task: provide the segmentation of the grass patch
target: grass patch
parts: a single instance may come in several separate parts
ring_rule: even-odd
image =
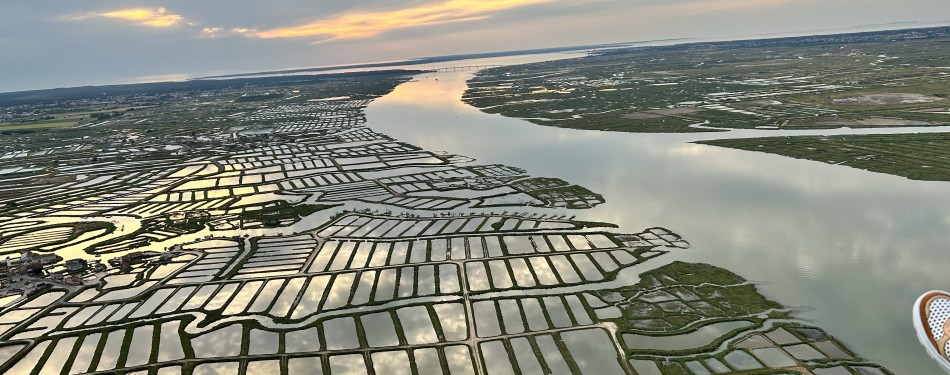
[[[937,181],[950,181],[950,133],[917,134],[822,136],[804,136],[703,141],[697,143],[742,150],[762,152],[795,158],[816,161],[905,177],[914,180]]]
[[[71,127],[77,125],[81,121],[77,118],[59,118],[57,119],[53,119],[33,121],[21,123],[0,123],[0,131],[11,131],[33,129],[46,129]]]
[[[949,77],[939,69],[950,56],[950,32],[943,27],[919,33],[896,31],[866,34],[859,36],[843,35],[734,42],[718,42],[618,49],[579,58],[489,69],[479,72],[470,82],[462,100],[484,111],[527,120],[538,125],[579,129],[641,133],[717,132],[688,125],[704,123],[716,128],[745,129],[767,126],[772,127],[817,116],[836,115],[850,119],[890,118],[946,124],[950,117],[921,119],[920,111],[947,105]],[[838,127],[842,125],[804,124],[809,127]]]

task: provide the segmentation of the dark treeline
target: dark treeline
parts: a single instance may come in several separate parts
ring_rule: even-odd
[[[81,87],[48,89],[4,93],[0,93],[0,106],[10,106],[85,99],[90,98],[145,94],[163,94],[179,92],[190,92],[227,89],[236,89],[252,87],[272,87],[299,84],[310,84],[340,79],[374,77],[381,77],[419,73],[421,71],[401,70],[388,70],[382,71],[313,75],[306,75],[229,79],[218,79],[194,80],[175,82],[163,82]]]

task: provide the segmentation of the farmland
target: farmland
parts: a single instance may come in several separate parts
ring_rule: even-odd
[[[210,373],[449,374],[541,373],[632,374],[786,373],[790,372],[888,374],[888,370],[855,354],[824,330],[795,320],[794,311],[766,297],[741,276],[709,264],[668,260],[693,246],[672,228],[650,227],[623,233],[612,224],[575,220],[572,213],[607,204],[603,196],[571,180],[534,176],[515,166],[482,163],[462,155],[429,151],[367,128],[365,108],[413,76],[407,71],[337,77],[305,77],[203,86],[157,87],[92,99],[70,96],[66,104],[36,103],[28,96],[7,99],[9,108],[30,108],[29,113],[123,106],[143,108],[71,128],[36,128],[0,136],[0,252],[9,259],[0,290],[0,371],[12,374],[53,373],[206,374]]]
[[[929,29],[746,41],[700,43],[612,50],[592,54],[588,57],[484,70],[472,79],[464,101],[484,111],[524,119],[539,125],[592,130],[643,133],[704,132],[732,129],[814,129],[818,128],[941,125],[950,123],[949,100],[950,68],[946,63],[950,57],[950,28]]]

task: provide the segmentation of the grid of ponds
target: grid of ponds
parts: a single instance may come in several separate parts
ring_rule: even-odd
[[[301,235],[251,238],[251,252],[243,252],[244,241],[219,239],[202,241],[185,247],[188,256],[152,283],[144,281],[157,270],[143,267],[140,282],[84,296],[85,302],[59,301],[66,293],[50,292],[0,315],[0,321],[12,321],[54,304],[44,318],[17,327],[13,340],[32,339],[8,373],[30,373],[36,360],[46,364],[50,373],[67,372],[154,371],[184,373],[321,371],[328,374],[370,373],[573,373],[596,374],[651,373],[673,365],[697,374],[770,368],[853,368],[886,371],[855,357],[818,329],[795,325],[785,328],[778,305],[756,309],[734,305],[742,293],[757,296],[752,286],[736,278],[730,283],[716,284],[717,280],[730,280],[727,271],[696,269],[711,276],[699,285],[675,264],[643,275],[637,286],[605,290],[603,282],[617,277],[619,271],[689,245],[677,235],[658,227],[630,236],[580,228],[576,223],[489,215],[423,220],[364,214],[345,214],[322,228]],[[452,231],[395,240],[352,233],[370,233],[384,223],[402,221],[447,226],[444,221],[458,221]],[[465,230],[467,222],[529,222],[523,229]],[[656,305],[656,311],[644,311],[644,304]],[[657,317],[670,320],[665,324],[655,323]]]
[[[634,235],[608,232],[609,224],[580,222],[551,215],[485,212],[494,207],[533,206],[540,209],[589,208],[605,202],[598,194],[560,179],[531,177],[522,169],[501,165],[475,165],[469,158],[419,149],[363,127],[367,97],[296,103],[271,103],[225,116],[234,118],[230,126],[190,138],[189,153],[163,153],[144,161],[125,157],[131,153],[105,148],[103,160],[47,167],[38,173],[59,182],[26,189],[0,219],[0,254],[64,250],[125,258],[135,250],[155,251],[152,259],[85,276],[78,285],[59,282],[21,297],[0,299],[0,371],[10,374],[116,373],[135,374],[582,374],[719,373],[755,370],[867,373],[889,372],[856,356],[818,329],[789,323],[788,311],[758,294],[753,285],[705,265],[660,266],[656,258],[673,258],[690,244],[670,230],[652,227]],[[321,212],[336,203],[350,206],[335,214]],[[89,152],[89,148],[77,147],[57,152]],[[386,212],[353,210],[368,205]],[[30,153],[8,159],[30,160]],[[709,276],[699,281],[690,271]],[[461,214],[463,207],[479,213]]]

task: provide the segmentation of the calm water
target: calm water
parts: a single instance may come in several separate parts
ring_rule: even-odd
[[[481,112],[459,101],[471,73],[424,74],[370,105],[367,112],[370,128],[429,150],[441,150],[477,158],[479,163],[501,163],[527,169],[532,176],[559,177],[603,194],[608,203],[589,210],[575,211],[579,219],[611,222],[620,225],[622,231],[635,232],[658,225],[681,234],[695,246],[676,258],[721,266],[759,284],[762,293],[797,310],[796,317],[826,329],[862,355],[886,366],[898,374],[939,374],[939,368],[927,357],[915,338],[910,313],[915,297],[929,289],[950,288],[950,256],[946,250],[950,238],[950,183],[912,181],[899,177],[771,155],[690,144],[694,140],[784,133],[763,131],[722,134],[627,134],[552,128]]]

